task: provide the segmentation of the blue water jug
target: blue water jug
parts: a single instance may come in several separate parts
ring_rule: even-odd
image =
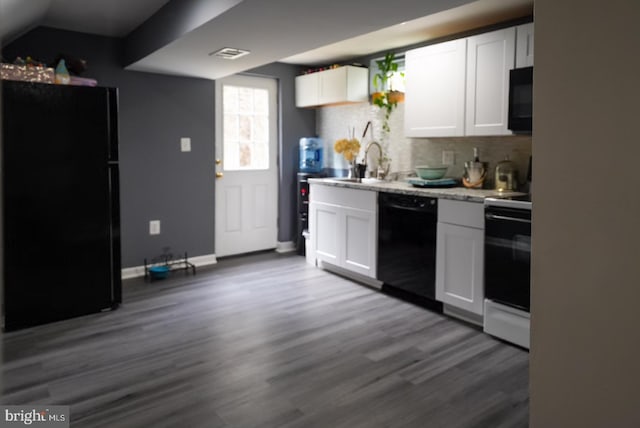
[[[299,145],[299,168],[300,172],[319,173],[323,171],[323,140],[319,138],[301,138]]]

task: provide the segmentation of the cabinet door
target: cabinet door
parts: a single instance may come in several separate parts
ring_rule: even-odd
[[[528,23],[516,27],[516,68],[520,68],[524,67],[533,66],[534,60],[533,61],[534,47],[534,23]]]
[[[326,204],[312,203],[310,207],[311,214],[310,221],[310,227],[313,245],[316,255],[316,259],[328,262],[336,265],[340,265],[341,256],[340,241],[344,239],[343,227],[343,223],[340,218],[341,213],[341,209],[335,206]]]
[[[346,67],[341,67],[335,69],[327,70],[320,73],[320,93],[319,98],[320,104],[328,104],[335,103],[346,100],[347,89],[347,78],[346,74],[347,70]]]
[[[465,73],[466,39],[461,39],[412,50],[406,53],[406,65],[405,80],[406,84],[405,105],[405,136],[412,137],[464,136],[465,92]]]
[[[512,133],[507,129],[508,109],[509,71],[515,66],[515,27],[504,29],[467,38],[467,83],[466,106],[466,135],[508,135]]]
[[[349,102],[362,102],[367,101],[368,95],[368,69],[359,67],[349,66],[345,66],[320,72],[320,87],[319,104],[322,105]]]
[[[438,230],[436,264],[436,299],[445,303],[478,315],[482,315],[484,294],[483,285],[484,240],[484,230],[442,223],[438,223]]]
[[[343,267],[354,272],[374,278],[377,272],[376,265],[377,226],[374,212],[368,211],[345,208],[344,212],[345,232],[344,236],[345,242]]]
[[[312,73],[305,75],[297,76],[295,79],[295,93],[296,107],[304,107],[315,106],[319,104],[319,73]]]

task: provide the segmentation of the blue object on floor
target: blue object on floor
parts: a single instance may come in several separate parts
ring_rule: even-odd
[[[153,266],[149,268],[149,272],[152,278],[155,279],[163,279],[168,277],[170,271],[170,267],[165,265],[166,266]]]

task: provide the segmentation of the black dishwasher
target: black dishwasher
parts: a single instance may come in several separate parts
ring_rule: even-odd
[[[380,192],[378,203],[379,210],[378,257],[378,279],[384,282],[382,290],[395,296],[435,309],[441,309],[441,305],[435,301],[435,278],[437,225],[437,198],[433,198],[410,195],[387,193]]]

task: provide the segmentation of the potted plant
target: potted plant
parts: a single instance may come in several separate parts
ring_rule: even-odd
[[[397,64],[394,52],[388,52],[382,60],[377,60],[376,63],[378,68],[378,72],[374,76],[373,82],[376,92],[372,94],[372,103],[384,110],[385,114],[383,124],[383,131],[390,132],[388,121],[392,112],[399,102],[404,101],[404,94],[393,89],[391,79],[394,74],[398,73],[398,62]],[[404,78],[404,73],[399,74]]]

